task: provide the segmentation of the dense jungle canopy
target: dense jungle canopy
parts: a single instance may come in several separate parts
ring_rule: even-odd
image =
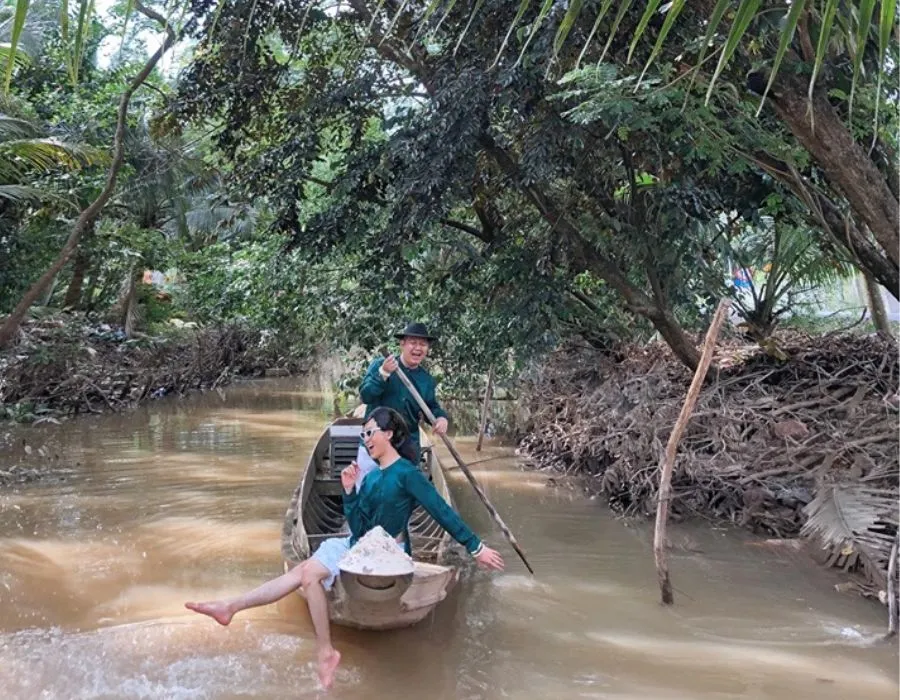
[[[743,332],[764,344],[780,323],[809,317],[810,292],[860,273],[868,286],[874,321],[887,333],[879,285],[896,297],[898,287],[897,28],[895,2],[576,2],[480,1],[475,3],[331,1],[49,3],[20,1],[6,4],[2,19],[4,85],[0,131],[0,312],[9,314],[0,332],[0,346],[15,343],[22,321],[42,309],[67,309],[118,323],[128,336],[174,317],[203,324],[242,322],[300,347],[377,348],[407,318],[423,319],[440,329],[442,362],[461,378],[496,363],[506,372],[571,336],[597,347],[661,337],[689,368],[697,364],[696,339],[720,297],[731,297]],[[143,271],[165,271],[172,282],[161,295]]]

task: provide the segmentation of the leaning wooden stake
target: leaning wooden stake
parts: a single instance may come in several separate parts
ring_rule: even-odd
[[[898,613],[896,599],[896,589],[898,549],[898,539],[900,539],[900,533],[898,533],[892,547],[889,559],[887,587],[888,605],[889,618],[888,631],[886,638],[890,639],[897,634],[898,620]]]
[[[482,408],[480,424],[476,448],[476,452],[480,452],[482,447],[490,406],[492,387],[494,372],[493,365],[489,370]]]
[[[728,300],[722,299],[719,304],[705,338],[700,361],[687,394],[686,398],[668,441],[660,471],[660,480],[654,536],[654,554],[661,594],[663,604],[672,604],[674,601],[666,556],[666,531],[669,501],[671,496],[671,480],[678,444],[694,408],[711,362],[713,352],[728,306]]]

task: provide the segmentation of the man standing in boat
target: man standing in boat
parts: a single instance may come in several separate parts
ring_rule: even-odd
[[[408,323],[404,330],[394,336],[400,341],[400,358],[391,355],[386,358],[377,358],[370,365],[362,381],[359,392],[361,400],[366,404],[366,421],[376,408],[383,406],[394,409],[403,417],[410,429],[409,439],[416,464],[422,456],[418,427],[423,417],[420,407],[407,388],[395,373],[399,366],[413,384],[436,418],[432,430],[436,435],[446,434],[448,426],[448,416],[436,398],[436,381],[422,365],[436,339],[421,322]],[[358,487],[365,475],[377,466],[361,440],[357,457],[359,469]]]

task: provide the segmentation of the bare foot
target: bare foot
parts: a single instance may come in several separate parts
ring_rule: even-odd
[[[227,626],[230,622],[234,614],[226,603],[217,601],[206,603],[193,603],[191,602],[185,603],[185,607],[194,611],[211,617],[223,626]]]
[[[333,683],[335,673],[341,659],[341,654],[336,650],[332,648],[326,651],[320,651],[318,657],[318,674],[320,682],[325,690],[330,688]]]

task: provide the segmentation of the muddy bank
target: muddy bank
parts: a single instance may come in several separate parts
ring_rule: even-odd
[[[82,413],[99,413],[124,410],[137,404],[166,396],[222,387],[237,377],[286,376],[305,372],[309,364],[288,346],[258,331],[236,325],[220,327],[174,329],[164,335],[127,338],[122,330],[105,324],[94,324],[74,313],[24,324],[16,345],[0,355],[0,418],[22,422],[53,421]]]
[[[824,547],[826,562],[860,574],[862,594],[885,597],[889,553],[897,532],[898,461],[897,416],[898,370],[896,345],[877,336],[810,337],[796,334],[778,338],[778,356],[730,341],[720,345],[713,369],[679,447],[673,482],[674,497],[670,511],[672,519],[702,518],[733,523],[774,539],[808,536]],[[625,348],[616,354],[604,354],[585,348],[567,348],[555,354],[523,387],[522,408],[526,416],[520,450],[532,466],[578,478],[588,491],[602,495],[613,508],[629,516],[655,516],[659,461],[691,381],[691,375],[664,347]]]

